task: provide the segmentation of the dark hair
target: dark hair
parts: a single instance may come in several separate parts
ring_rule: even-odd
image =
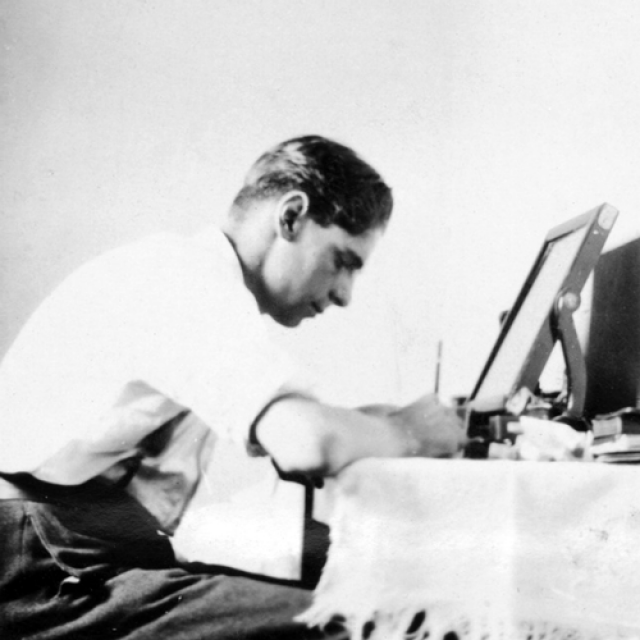
[[[293,189],[299,189],[305,192],[309,198],[309,217],[324,228],[335,223],[352,235],[359,235],[371,229],[384,226],[390,218],[393,202],[390,189],[375,170],[360,158],[352,149],[320,136],[311,135],[288,140],[274,147],[261,156],[251,168],[233,204],[242,209],[249,200],[269,198]]]

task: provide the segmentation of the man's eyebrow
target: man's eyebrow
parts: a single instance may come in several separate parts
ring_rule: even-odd
[[[354,251],[350,249],[342,249],[338,250],[341,259],[345,266],[349,268],[354,270],[362,268],[364,264],[363,259]]]

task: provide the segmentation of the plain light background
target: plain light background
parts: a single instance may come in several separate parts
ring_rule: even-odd
[[[394,189],[396,206],[391,227],[357,286],[351,309],[333,311],[295,331],[273,331],[316,379],[325,400],[348,404],[382,401],[403,402],[433,388],[437,343],[443,341],[441,396],[469,393],[496,336],[499,312],[511,305],[548,228],[607,200],[622,211],[610,241],[614,246],[640,231],[640,4],[632,0],[148,0],[0,0],[0,354],[4,353],[23,322],[49,291],[78,265],[102,251],[161,229],[191,233],[225,212],[250,164],[269,146],[296,135],[318,132],[352,146],[381,172]]]

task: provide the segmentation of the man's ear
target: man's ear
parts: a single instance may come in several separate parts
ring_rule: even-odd
[[[297,237],[304,223],[309,206],[309,198],[305,192],[298,190],[288,192],[279,200],[277,209],[278,215],[278,229],[281,236],[288,241],[294,241]]]

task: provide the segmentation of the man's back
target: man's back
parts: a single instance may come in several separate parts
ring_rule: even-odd
[[[247,445],[250,416],[246,416],[251,380],[246,368],[259,369],[260,360],[268,360],[271,374],[280,356],[269,348],[254,299],[243,285],[241,269],[231,246],[219,231],[212,229],[193,239],[165,233],[110,252],[90,262],[68,278],[42,305],[25,327],[0,367],[0,405],[3,409],[4,446],[0,452],[0,472],[37,471],[41,479],[64,484],[80,483],[139,453],[139,443],[151,433],[186,410],[193,412],[217,434]],[[277,375],[268,381],[254,383],[254,387],[279,384]]]

